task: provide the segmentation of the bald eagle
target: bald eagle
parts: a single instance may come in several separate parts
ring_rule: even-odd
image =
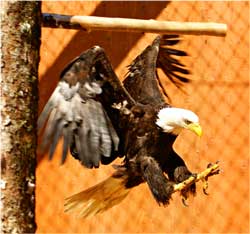
[[[170,80],[178,87],[183,83],[188,82],[186,76],[190,71],[179,61],[179,57],[188,55],[183,51],[173,48],[180,40],[177,35],[156,36],[156,39],[140,55],[135,58],[129,67],[127,76],[122,84],[116,75],[103,48],[95,46],[87,50],[68,64],[62,72],[57,86],[41,114],[38,121],[38,129],[45,129],[41,146],[44,151],[48,151],[50,160],[52,158],[59,139],[63,137],[62,163],[64,163],[69,149],[74,158],[78,159],[85,168],[98,168],[100,164],[108,164],[118,157],[124,157],[123,163],[115,168],[115,172],[108,178],[102,182],[65,200],[65,211],[78,211],[80,216],[87,217],[104,211],[122,201],[133,187],[146,182],[153,196],[159,205],[167,205],[173,192],[173,185],[183,181],[192,175],[184,161],[173,149],[173,144],[180,132],[185,128],[200,136],[202,132],[198,116],[190,110],[172,107],[167,103],[161,90],[161,85],[157,73],[157,68],[161,68]],[[195,183],[181,193],[186,198],[190,193],[195,195]]]

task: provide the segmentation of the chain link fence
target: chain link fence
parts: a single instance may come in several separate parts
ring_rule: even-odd
[[[209,196],[203,195],[201,184],[198,183],[196,197],[188,199],[189,207],[184,207],[178,194],[174,194],[170,205],[166,207],[158,207],[145,183],[136,187],[121,204],[102,214],[85,220],[76,218],[63,212],[64,198],[69,196],[97,183],[108,177],[113,171],[112,166],[102,166],[98,169],[90,170],[84,168],[73,158],[69,157],[64,165],[59,165],[61,148],[59,143],[54,161],[49,162],[46,155],[38,155],[36,199],[36,209],[37,233],[188,233],[249,233],[249,1],[226,1],[214,2],[210,1],[180,2],[101,2],[91,1],[63,2],[44,1],[42,5],[42,12],[72,15],[89,15],[111,17],[119,17],[181,21],[212,21],[228,24],[228,32],[226,38],[207,36],[183,36],[183,42],[178,47],[188,52],[190,56],[184,61],[193,73],[189,76],[194,82],[185,86],[185,94],[170,85],[165,77],[161,78],[172,100],[172,105],[190,109],[199,114],[204,133],[203,137],[199,139],[187,131],[183,131],[177,140],[174,146],[176,150],[185,160],[191,171],[198,172],[205,169],[208,163],[220,160],[221,174],[209,179]],[[72,30],[42,28],[42,38],[40,72],[40,112],[57,84],[60,72],[68,62],[83,51],[94,45],[101,45],[106,51],[118,76],[123,79],[127,71],[126,66],[155,38],[154,34],[111,32],[98,31],[88,32]]]

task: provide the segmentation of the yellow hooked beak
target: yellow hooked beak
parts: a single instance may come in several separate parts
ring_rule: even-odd
[[[191,130],[193,132],[200,137],[201,137],[202,133],[202,129],[199,123],[192,123],[187,125],[187,129]]]

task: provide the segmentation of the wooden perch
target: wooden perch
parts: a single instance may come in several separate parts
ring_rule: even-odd
[[[227,24],[208,22],[177,22],[171,21],[145,20],[138,19],[118,18],[99,17],[91,16],[77,16],[63,15],[43,13],[43,27],[61,28],[70,29],[77,29],[89,31],[94,30],[116,31],[135,32],[146,32],[164,34],[179,34],[202,35],[225,36],[227,31]]]

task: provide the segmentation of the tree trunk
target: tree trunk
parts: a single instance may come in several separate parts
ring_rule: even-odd
[[[38,71],[41,23],[41,3],[29,1],[2,1],[1,18],[1,38],[2,42],[1,67],[2,71],[1,84],[1,166],[1,197],[2,233],[34,233],[36,229],[35,218],[35,177],[36,155],[36,129],[38,98]]]

